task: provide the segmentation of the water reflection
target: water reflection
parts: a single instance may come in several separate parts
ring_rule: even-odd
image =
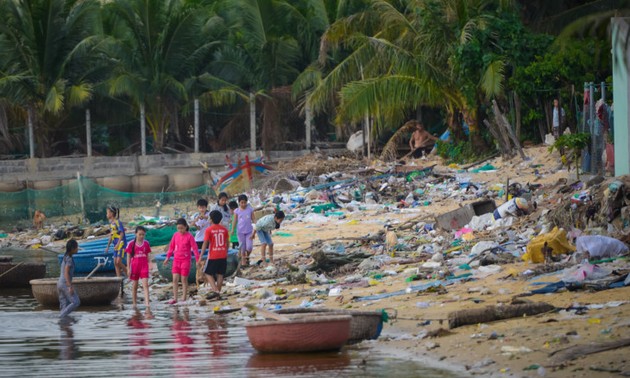
[[[149,307],[147,309],[144,315],[136,308],[131,317],[127,322],[127,326],[130,328],[131,364],[131,369],[134,373],[134,376],[150,376],[151,363],[150,359],[152,352],[150,345],[151,341],[149,335],[150,324],[144,320],[154,318]]]
[[[227,345],[228,347],[228,327],[226,318],[222,317],[211,317],[206,320],[206,324],[208,328],[207,339],[211,352],[211,356],[218,357],[226,355],[228,352]]]
[[[59,320],[60,333],[60,347],[59,360],[73,360],[76,358],[78,349],[75,342],[73,324],[77,322],[73,316],[67,316]]]
[[[193,356],[194,348],[193,349],[194,339],[190,336],[191,328],[188,307],[181,310],[177,308],[174,311],[173,317],[172,334],[176,344],[174,349],[175,371],[175,376],[186,376],[191,374],[190,363]]]

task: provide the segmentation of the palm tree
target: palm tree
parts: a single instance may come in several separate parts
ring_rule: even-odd
[[[0,2],[0,96],[6,99],[11,105],[21,107],[28,115],[29,122],[38,131],[34,133],[39,156],[43,157],[50,152],[51,134],[64,118],[71,107],[83,105],[92,97],[95,80],[95,76],[103,67],[99,50],[101,46],[101,26],[99,2],[91,0],[12,0]]]
[[[111,96],[125,96],[130,99],[136,110],[146,109],[146,119],[153,138],[155,150],[162,150],[170,126],[177,133],[178,113],[182,106],[190,100],[189,95],[192,91],[198,94],[205,68],[213,53],[222,43],[221,35],[216,33],[217,21],[211,7],[213,2],[204,2],[192,0],[115,0],[105,5],[105,12],[108,32],[115,41],[109,54],[117,61],[112,77],[108,82],[108,91]]]

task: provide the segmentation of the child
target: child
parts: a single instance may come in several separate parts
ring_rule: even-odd
[[[248,203],[248,199],[246,195],[242,194],[238,196],[239,207],[234,212],[234,220],[231,232],[237,231],[239,246],[241,257],[241,263],[244,267],[249,265],[249,256],[253,248],[253,240],[252,242],[253,230],[252,223],[255,221],[254,210]]]
[[[210,284],[216,296],[220,296],[223,280],[227,267],[227,259],[229,235],[227,229],[222,224],[222,213],[216,210],[210,212],[210,217],[213,224],[206,231],[204,239],[203,248],[209,247],[208,258],[206,264],[205,273],[206,279]]]
[[[146,230],[143,226],[138,226],[135,230],[135,240],[127,245],[126,252],[130,261],[128,264],[128,278],[133,281],[132,302],[134,307],[136,306],[137,298],[138,282],[141,278],[143,287],[146,307],[149,308],[149,289],[148,285],[149,265],[148,256],[151,251],[149,241],[145,240]]]
[[[190,250],[194,251],[196,261],[200,261],[200,256],[197,245],[192,234],[188,232],[189,228],[185,219],[181,218],[176,221],[177,229],[171,240],[164,264],[166,266],[172,254],[174,256],[172,268],[173,278],[173,298],[168,304],[173,304],[177,303],[178,280],[181,280],[183,291],[183,299],[186,300],[188,289],[188,277],[191,266],[191,257]]]
[[[230,242],[232,245],[232,249],[238,249],[239,244],[238,239],[238,237],[236,233],[232,231],[230,234]],[[230,214],[233,215],[235,210],[239,207],[236,201],[231,201],[227,204],[230,210]],[[232,218],[231,221],[230,227],[228,227],[228,230],[232,230],[237,226],[235,226],[237,222],[235,218]]]
[[[257,232],[261,244],[261,250],[262,260],[273,265],[273,242],[271,238],[271,231],[279,228],[285,217],[284,211],[277,211],[275,214],[262,217],[256,224],[255,229]],[[269,259],[266,259],[266,250],[267,244],[269,247]],[[252,241],[254,237],[252,234]]]
[[[76,240],[70,239],[66,244],[66,251],[63,258],[61,266],[60,275],[57,285],[60,307],[60,317],[62,318],[66,316],[74,310],[80,305],[80,300],[72,285],[72,281],[75,267],[74,260],[72,256],[78,252],[78,244]]]
[[[222,216],[221,224],[227,229],[230,225],[231,217],[231,213],[229,208],[227,204],[228,202],[228,196],[225,192],[221,192],[218,197],[217,203],[211,207],[210,211],[215,211],[215,210],[220,212]]]
[[[197,231],[195,235],[195,240],[198,248],[201,248],[203,241],[205,231],[210,225],[208,207],[208,201],[205,199],[199,199],[197,202],[198,216],[195,218],[194,223],[197,228]],[[203,254],[203,249],[200,253]]]
[[[113,206],[109,206],[106,211],[106,215],[110,225],[111,233],[105,252],[108,252],[110,245],[113,244],[114,248],[114,264],[117,277],[120,277],[125,270],[125,266],[123,262],[125,255],[126,239],[124,226],[119,219],[119,209]]]

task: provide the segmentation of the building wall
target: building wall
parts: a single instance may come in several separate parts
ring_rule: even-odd
[[[630,174],[630,123],[629,106],[630,84],[630,40],[629,36],[630,28],[630,18],[612,18],[612,27],[613,79],[614,117],[615,176]]]

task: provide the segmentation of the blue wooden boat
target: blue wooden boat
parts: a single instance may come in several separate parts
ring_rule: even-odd
[[[89,273],[96,267],[99,262],[105,264],[99,268],[98,272],[107,272],[114,271],[114,258],[113,253],[105,253],[101,250],[100,252],[78,253],[73,256],[75,264],[75,273]],[[58,255],[59,264],[61,264],[64,254]]]
[[[172,257],[165,267],[164,262],[167,254],[163,253],[154,256],[154,257],[160,276],[169,281],[172,281]],[[238,264],[238,250],[234,249],[230,249],[228,252],[226,276],[227,277],[235,273]],[[196,263],[193,255],[191,258],[191,268],[188,277],[188,283],[195,283],[196,273]],[[207,259],[207,252],[202,257],[202,263]]]
[[[109,240],[109,236],[104,238],[101,238],[84,242],[79,243],[79,253],[88,253],[92,252],[103,251],[107,245]],[[134,239],[134,235],[127,235],[126,233],[126,237],[127,243]],[[112,249],[111,245],[109,249]]]

